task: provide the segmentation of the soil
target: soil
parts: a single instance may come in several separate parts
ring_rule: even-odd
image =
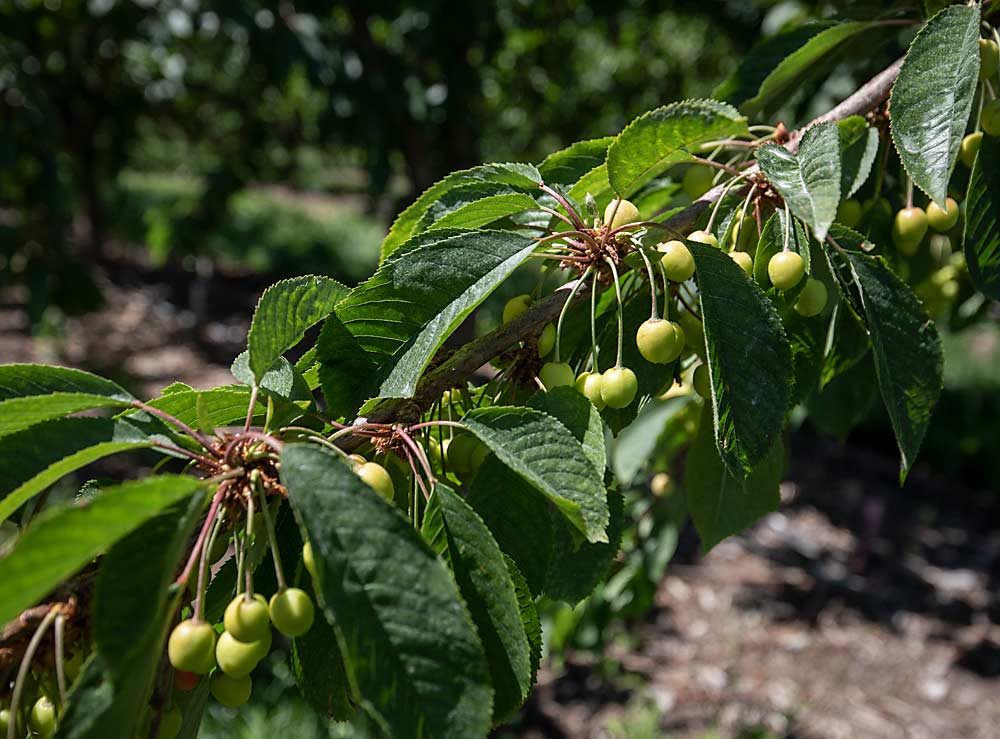
[[[789,478],[782,488],[784,506],[749,530],[700,557],[690,531],[682,537],[682,548],[661,585],[654,610],[640,623],[630,625],[631,647],[614,647],[604,658],[571,653],[560,670],[542,669],[539,685],[518,721],[503,735],[525,737],[701,737],[713,729],[718,737],[765,736],[749,729],[788,739],[942,739],[988,739],[1000,734],[1000,496],[977,497],[927,473],[913,475],[903,490],[897,485],[897,461],[888,456],[800,434],[794,437]],[[227,364],[243,348],[251,310],[267,280],[259,277],[170,269],[154,271],[125,261],[102,272],[105,308],[82,317],[67,319],[58,337],[31,337],[22,308],[24,297],[15,290],[0,291],[0,362],[54,362],[89,369],[116,378],[137,394],[149,396],[176,379],[200,388],[233,382]],[[623,722],[641,705],[652,707],[656,725],[651,733],[610,732],[613,721]],[[609,659],[619,664],[621,673],[610,679],[600,665]]]

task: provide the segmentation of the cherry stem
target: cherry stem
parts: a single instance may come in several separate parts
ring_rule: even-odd
[[[464,428],[462,424],[455,421],[435,420],[417,423],[408,427],[408,431],[410,432],[433,427],[445,427]]]
[[[644,262],[647,270],[650,286],[651,312],[650,320],[656,320],[659,318],[657,309],[656,292],[656,285],[655,274],[651,263],[644,250],[641,247],[638,251]]]
[[[590,297],[590,317],[592,361],[593,366],[592,369],[595,373],[599,372],[598,361],[598,349],[596,337],[596,304],[598,273],[595,269],[592,280],[592,285]]]
[[[31,638],[20,663],[13,690],[10,708],[10,721],[8,725],[7,739],[16,739],[17,716],[20,699],[26,682],[31,663],[45,633],[60,611],[60,605],[54,605],[46,614]]]
[[[669,319],[669,280],[667,276],[665,268],[661,260],[657,262],[662,279],[664,291],[663,304],[663,315],[664,319]]]
[[[243,433],[247,433],[250,429],[254,411],[257,400],[259,389],[256,384],[252,386],[247,413],[243,429]]]
[[[436,481],[429,462],[420,445],[415,442],[403,427],[397,427],[396,431],[402,441],[409,449],[418,461],[424,472],[430,485],[433,486]]]
[[[721,193],[713,208],[711,215],[706,226],[706,232],[712,233],[713,226],[721,205],[729,191],[739,182],[749,176],[750,172],[745,172],[732,178],[727,184]]]
[[[174,416],[157,408],[137,400],[130,405],[151,414],[178,427],[198,442],[209,452],[218,455],[213,450],[211,441],[205,435],[186,424]]]
[[[55,661],[57,684],[60,696],[60,702],[65,704],[67,692],[65,670],[65,650],[64,646],[65,626],[65,616],[60,609],[55,619],[54,630],[54,641]]]
[[[186,584],[197,559],[207,537],[221,502],[223,496],[228,486],[228,481],[222,481],[213,498],[207,515],[199,535],[196,540],[184,569],[175,582],[179,585],[184,585]]]
[[[256,469],[250,476],[251,487],[260,498],[261,504],[261,513],[263,517],[272,554],[278,588],[278,592],[282,592],[287,588],[273,522],[267,502],[265,489],[259,473]]]
[[[623,321],[623,303],[619,283],[619,279],[617,269],[612,259],[605,257],[605,260],[608,264],[613,274],[617,303],[618,332],[617,355],[615,367],[621,367],[623,348],[623,334],[624,330]]]
[[[913,208],[913,194],[914,190],[913,186],[913,182],[911,178],[907,176],[906,206],[908,209]]]
[[[572,223],[579,229],[584,229],[585,225],[576,212],[564,197],[556,191],[548,186],[543,182],[539,182],[539,188],[554,198],[566,211],[568,216],[572,219]]]
[[[737,235],[736,244],[734,244],[734,250],[740,239],[741,233],[749,206],[754,194],[758,187],[758,183],[754,183],[744,201],[741,211],[737,227],[738,228]]]
[[[551,215],[559,219],[574,228],[578,225],[571,220],[571,219],[564,215],[553,209],[542,206],[540,205],[538,209]]]
[[[580,288],[584,284],[587,277],[591,271],[592,267],[588,267],[584,273],[576,282],[570,293],[569,298],[564,302],[557,321],[554,359],[556,363],[560,362],[561,335],[564,318],[568,312],[569,307]]]
[[[159,448],[179,454],[208,466],[215,466],[216,462],[204,456],[178,446],[162,442],[154,441],[150,443],[154,447]]]
[[[692,308],[685,298],[680,288],[676,292],[678,299],[687,311],[694,316],[700,321],[701,317],[699,313]]]
[[[248,551],[252,544],[251,539],[253,535],[253,519],[255,511],[254,497],[252,493],[247,499],[245,538],[245,545]],[[244,574],[245,579],[244,600],[249,602],[253,597],[253,574],[251,566],[246,566]]]
[[[785,221],[783,251],[787,252],[790,248],[790,238],[792,223],[789,207],[786,201],[784,211],[785,217]]]

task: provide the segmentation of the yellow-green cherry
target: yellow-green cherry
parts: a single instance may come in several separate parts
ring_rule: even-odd
[[[243,594],[239,594],[230,602],[225,610],[223,622],[226,630],[236,639],[243,642],[254,642],[264,638],[269,633],[270,627],[267,603],[262,596],[248,598]]]
[[[168,657],[174,668],[197,674],[207,674],[215,664],[215,647],[216,635],[211,625],[203,621],[188,619],[177,624],[172,631],[168,640]]]
[[[926,210],[927,221],[930,228],[937,232],[942,233],[946,232],[955,226],[959,219],[960,211],[958,203],[949,196],[946,200],[946,207],[942,208],[933,201],[929,204]]]
[[[689,249],[681,240],[671,240],[658,245],[658,250],[662,253],[661,262],[667,278],[673,282],[681,283],[691,278],[695,271],[695,263]]]
[[[631,202],[627,200],[612,200],[605,209],[604,222],[612,229],[616,229],[626,225],[640,220],[640,216],[637,207]]]
[[[56,724],[55,708],[52,702],[48,697],[43,695],[32,705],[29,717],[29,725],[32,731],[32,736],[35,736],[47,739],[55,734]]]
[[[861,203],[857,199],[852,198],[842,201],[837,211],[836,217],[836,221],[849,228],[854,228],[861,221],[863,210]]]
[[[794,306],[794,310],[801,315],[805,317],[813,317],[821,313],[827,304],[828,296],[828,292],[826,286],[822,281],[811,278],[809,278],[798,296]]]
[[[636,337],[636,343],[640,353],[647,361],[658,364],[665,364],[675,361],[680,355],[684,346],[684,335],[683,330],[679,324],[660,318],[650,318],[639,326]]]
[[[584,395],[595,407],[599,411],[604,409],[606,405],[602,396],[603,376],[600,372],[583,372],[576,378],[575,385],[577,391]]]
[[[678,317],[677,321],[681,327],[684,333],[686,345],[698,352],[704,352],[704,334],[702,322],[693,314],[685,310]]]
[[[747,276],[752,276],[753,270],[753,258],[747,252],[737,251],[733,251],[728,254],[744,272]]]
[[[213,675],[210,682],[210,691],[213,697],[224,706],[231,708],[236,708],[244,704],[249,699],[252,688],[252,682],[250,677],[234,678],[221,671],[216,671]]]
[[[514,297],[507,301],[502,312],[502,320],[503,324],[507,324],[528,311],[532,304],[531,295],[523,294]]]
[[[960,158],[964,165],[970,169],[972,168],[977,154],[982,143],[983,135],[983,131],[976,131],[965,136],[961,143],[959,153]]]
[[[376,491],[381,496],[387,500],[392,500],[394,496],[394,486],[390,475],[386,469],[380,464],[373,462],[366,462],[357,468],[356,473],[362,480]]]
[[[707,365],[703,363],[697,366],[693,374],[692,381],[694,389],[699,396],[707,400],[711,395],[711,390],[709,373]]]
[[[174,739],[178,736],[183,725],[183,714],[177,706],[173,706],[161,714],[158,731],[157,735],[158,739]]]
[[[979,39],[980,62],[979,79],[986,80],[996,74],[1000,63],[1000,49],[994,40],[987,39]]]
[[[786,291],[798,285],[805,273],[804,264],[802,258],[798,253],[791,251],[782,251],[773,255],[768,263],[768,275],[771,282],[778,290]]]
[[[554,347],[556,339],[556,328],[551,324],[546,324],[538,336],[537,343],[538,355],[541,359],[549,354]]]
[[[546,390],[551,390],[556,387],[563,386],[573,386],[575,383],[575,375],[569,364],[562,362],[547,362],[542,367],[539,373],[539,377]]]
[[[928,229],[928,220],[925,211],[918,207],[906,207],[897,213],[893,224],[892,233],[893,242],[899,252],[905,256],[911,256],[915,254]]]
[[[984,133],[992,137],[1000,136],[1000,99],[993,99],[983,106],[980,118],[980,125]]]
[[[216,646],[216,661],[220,669],[231,677],[239,678],[250,674],[259,662],[267,653],[270,649],[272,638],[269,629],[264,639],[253,642],[243,642],[236,639],[228,632],[224,632],[219,636]]]
[[[602,398],[607,406],[614,409],[624,408],[631,404],[635,397],[638,388],[636,376],[632,370],[626,367],[614,367],[604,372],[601,391]]]
[[[687,240],[693,242],[706,244],[711,246],[718,247],[718,240],[714,234],[704,230],[695,230],[687,236]]]
[[[682,181],[682,189],[692,200],[696,200],[708,191],[712,187],[714,179],[714,172],[707,166],[694,165],[688,167],[684,174]]]
[[[314,605],[306,592],[298,588],[288,588],[273,595],[270,602],[270,613],[271,621],[279,632],[289,637],[297,637],[307,632],[312,626],[314,619]]]
[[[311,576],[312,578],[317,579],[317,572],[314,554],[311,542],[307,541],[303,546],[302,554],[303,564],[307,571]]]

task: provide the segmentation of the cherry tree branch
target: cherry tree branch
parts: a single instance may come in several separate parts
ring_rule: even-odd
[[[537,332],[557,317],[568,300],[578,301],[589,294],[590,286],[584,285],[571,297],[571,290],[574,283],[570,282],[533,306],[518,318],[457,350],[441,364],[422,378],[412,399],[403,403],[416,404],[422,410],[429,409],[445,390],[457,386],[492,358],[513,347],[516,343]],[[791,134],[785,147],[794,153],[805,131],[817,124],[836,121],[872,110],[887,99],[903,62],[902,57],[875,76],[847,98],[827,112]],[[674,215],[661,225],[681,237],[692,231],[701,215],[724,195],[728,183],[723,183],[707,192],[682,211]],[[402,406],[399,402],[391,402],[374,412],[368,421],[386,422],[394,419]],[[752,165],[745,173],[757,171],[757,165]]]

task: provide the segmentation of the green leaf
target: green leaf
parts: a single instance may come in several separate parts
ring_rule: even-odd
[[[99,739],[112,736],[132,736],[149,702],[168,631],[172,624],[177,602],[177,588],[172,581],[196,523],[204,507],[205,493],[201,494],[175,502],[117,543],[102,560],[95,587],[92,613],[94,653],[70,694],[56,737],[67,739]],[[200,718],[203,705],[196,695],[190,704],[184,706],[185,725],[191,737],[190,725]],[[198,687],[207,693],[207,679]],[[192,483],[191,478],[178,478]]]
[[[712,403],[716,442],[720,453],[731,471],[745,477],[766,457],[781,433],[789,403],[792,369],[790,350],[778,314],[769,300],[728,255],[713,247],[689,242],[689,248],[694,256],[712,392]]]
[[[381,247],[381,259],[384,261],[405,243],[418,234],[421,220],[430,206],[454,188],[471,184],[491,183],[507,185],[531,192],[537,190],[538,183],[542,180],[541,174],[532,164],[488,164],[453,173],[433,185],[422,193],[417,200],[404,210],[395,220]]]
[[[0,401],[21,397],[47,395],[51,393],[75,393],[99,396],[127,401],[131,401],[135,398],[114,382],[88,372],[62,367],[33,364],[0,365]]]
[[[739,105],[741,111],[750,116],[755,116],[766,110],[773,110],[786,103],[791,94],[795,92],[805,80],[814,75],[818,64],[859,33],[874,28],[875,24],[864,22],[849,22],[833,25],[817,24],[799,29],[778,39],[778,43],[766,51],[790,45],[799,40],[806,41],[782,59],[762,81],[754,96]]]
[[[308,328],[317,323],[331,313],[336,305],[349,291],[347,287],[330,278],[312,275],[306,275],[278,282],[266,289],[261,297],[254,314],[248,334],[249,365],[255,381],[259,382],[277,358],[300,341]]]
[[[769,512],[776,510],[780,503],[779,486],[783,470],[783,447],[780,438],[775,439],[761,463],[746,479],[739,479],[731,475],[720,458],[713,439],[711,410],[705,405],[698,432],[687,457],[685,476],[688,509],[702,542],[705,553],[726,537],[741,531]]]
[[[24,531],[9,554],[0,560],[0,622],[6,623],[26,608],[34,604],[56,586],[144,522],[175,502],[192,495],[202,483],[192,477],[161,476],[106,489],[97,499],[83,505],[63,505],[42,514]]]
[[[487,736],[491,711],[491,691],[483,650],[457,588],[446,568],[405,518],[331,453],[313,445],[289,444],[281,454],[281,475],[304,537],[310,540],[322,580],[320,598],[324,615],[336,629],[360,695],[369,711],[378,716],[388,735],[401,738],[471,739]]]
[[[560,422],[547,414],[527,408],[495,406],[471,411],[462,418],[463,425],[489,447],[499,460],[552,501],[566,519],[590,542],[607,542],[608,509],[602,478],[580,444]]]
[[[673,165],[691,160],[700,145],[715,140],[748,134],[746,118],[729,105],[711,100],[687,100],[658,108],[639,117],[623,130],[608,149],[607,160],[609,182],[614,191],[623,197],[628,197]]]
[[[538,203],[529,195],[507,186],[490,183],[474,183],[452,189],[428,208],[421,219],[419,231],[430,229],[476,229],[517,213],[538,208]]]
[[[611,456],[612,468],[619,483],[624,486],[631,485],[658,447],[658,443],[664,428],[692,402],[689,395],[661,399],[654,399],[639,412],[635,420],[619,434],[614,443]]]
[[[867,330],[860,319],[846,302],[839,302],[833,306],[820,376],[820,386],[824,386],[848,370],[865,357],[871,346]]]
[[[602,476],[607,465],[604,431],[601,415],[589,400],[573,388],[567,387],[557,387],[547,392],[541,391],[534,394],[528,401],[529,407],[555,417],[583,447],[583,451],[598,473]]]
[[[509,717],[526,699],[532,684],[531,649],[523,626],[516,592],[500,549],[484,522],[465,501],[446,485],[439,483],[434,487],[447,540],[448,556],[458,585],[482,641],[494,689],[493,723],[497,724]]]
[[[82,411],[104,408],[118,408],[130,406],[131,401],[81,393],[56,392],[48,395],[13,398],[0,402],[0,436],[26,428],[42,421],[61,417]]]
[[[984,136],[973,169],[967,191],[965,221],[963,237],[964,251],[971,279],[976,287],[985,295],[995,300],[1000,300],[1000,138]]]
[[[612,197],[611,187],[608,177],[608,167],[607,162],[599,165],[584,175],[570,188],[568,195],[572,201],[583,202],[588,194],[592,196],[599,211],[602,212]]]
[[[978,45],[980,20],[980,7],[954,5],[937,13],[920,31],[911,44],[891,93],[890,102],[892,137],[905,169],[915,184],[943,208],[950,178],[971,111],[976,90],[980,61]]]
[[[528,639],[530,651],[529,655],[531,672],[530,677],[531,686],[535,683],[542,653],[542,631],[537,608],[534,598],[526,580],[514,560],[505,554],[504,559],[510,577],[515,589],[522,626]]]
[[[851,251],[846,253],[862,299],[873,349],[880,391],[891,421],[901,453],[900,481],[904,480],[918,452],[930,421],[931,414],[942,388],[943,358],[940,340],[936,327],[926,314],[917,296],[898,278],[881,257]]]
[[[832,378],[829,382],[814,390],[807,400],[808,420],[821,431],[844,441],[852,429],[869,417],[878,399],[878,384],[871,353],[866,353],[857,361]]]
[[[608,148],[614,140],[614,136],[578,142],[566,148],[550,154],[539,166],[542,181],[549,186],[559,185],[567,187],[571,186],[592,170],[605,162]]]
[[[879,138],[877,129],[868,126],[867,120],[860,116],[851,116],[838,122],[841,156],[841,198],[848,198],[860,189],[868,178],[878,152]]]
[[[249,405],[250,388],[241,386],[228,386],[209,390],[193,390],[176,392],[150,400],[147,404],[172,415],[182,422],[192,426],[199,425],[198,407],[200,402],[204,420],[217,427],[221,427],[244,423]],[[267,408],[259,398],[254,409],[255,416],[263,416]],[[142,415],[140,413],[133,413],[123,417],[128,418]]]
[[[811,127],[802,138],[797,155],[780,146],[772,144],[761,147],[756,151],[756,157],[761,170],[790,208],[792,213],[811,227],[818,241],[822,242],[835,218],[841,194],[841,168],[839,134],[837,125],[833,123],[824,123]]]
[[[101,418],[62,418],[42,422],[4,437],[0,449],[0,468],[4,473],[0,481],[0,521],[6,519],[26,501],[68,473],[106,456],[121,452],[150,446],[153,440],[135,425],[126,421]]]
[[[318,345],[321,384],[332,414],[347,415],[368,397],[409,397],[415,392],[417,381],[441,344],[458,326],[536,247],[532,238],[501,231],[434,231],[418,237],[383,263],[374,276],[350,293],[325,323]]]

